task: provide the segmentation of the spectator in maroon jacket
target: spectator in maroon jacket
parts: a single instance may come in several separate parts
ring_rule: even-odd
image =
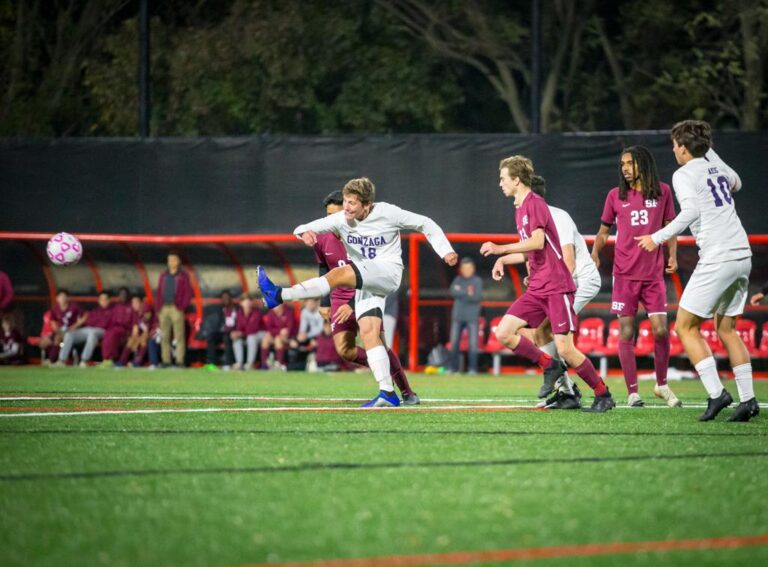
[[[13,299],[14,294],[11,282],[9,276],[4,272],[0,270],[0,315],[7,311]]]
[[[253,298],[247,294],[243,294],[240,301],[240,310],[237,316],[235,329],[230,332],[235,361],[234,370],[251,369],[256,359],[261,341],[265,333],[264,328],[263,315],[254,303]],[[247,354],[244,353],[244,344],[247,348]]]
[[[22,364],[24,360],[23,357],[23,341],[21,335],[17,329],[15,329],[13,316],[6,314],[2,316],[2,328],[0,331],[0,364]]]
[[[85,344],[79,365],[85,369],[92,358],[96,347],[110,325],[113,313],[109,294],[103,291],[99,293],[97,306],[79,318],[74,328],[70,328],[64,335],[63,344],[57,365],[64,366],[74,346],[80,344]]]
[[[189,305],[192,298],[192,288],[188,274],[181,267],[181,259],[178,253],[170,252],[167,258],[167,270],[160,274],[156,298],[156,304],[161,335],[161,358],[164,366],[171,366],[171,349],[172,339],[176,340],[175,360],[177,365],[184,366],[186,345],[184,312]]]
[[[58,360],[59,350],[65,334],[71,325],[75,324],[81,314],[81,309],[77,303],[70,301],[69,292],[65,289],[59,289],[57,293],[55,303],[51,310],[51,317],[50,321],[51,325],[52,333],[51,337],[42,337],[39,345],[44,361],[55,362]]]
[[[148,330],[146,323],[143,328],[139,326],[143,323],[143,318],[146,310],[143,296],[135,295],[130,299],[131,313],[131,330],[124,344],[119,360],[115,365],[122,367],[128,365],[130,360],[135,358],[141,346],[143,332]],[[146,340],[144,344],[146,347]]]
[[[282,370],[286,370],[286,351],[289,345],[291,337],[295,336],[296,330],[296,319],[293,309],[286,309],[282,303],[267,313],[264,319],[266,332],[261,342],[261,368],[264,369],[268,368],[267,359],[271,348],[274,347],[275,353],[276,367]]]
[[[131,305],[130,291],[126,288],[119,288],[117,301],[112,305],[112,314],[110,324],[106,331],[102,340],[102,366],[107,367],[111,367],[120,355],[123,346],[129,337],[133,327],[134,321],[134,314]]]

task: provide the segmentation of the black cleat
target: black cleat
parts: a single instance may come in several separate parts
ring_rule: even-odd
[[[599,396],[595,396],[591,407],[583,410],[583,411],[593,413],[604,413],[614,408],[616,404],[609,391],[606,390],[604,394]]]
[[[547,401],[546,409],[556,409],[565,410],[580,409],[581,407],[580,400],[575,395],[558,392]]]
[[[708,398],[706,411],[699,417],[699,421],[707,421],[714,420],[719,413],[725,408],[731,405],[733,401],[732,396],[724,388],[719,397],[715,399]]]
[[[752,418],[758,416],[760,412],[760,407],[755,397],[745,402],[739,404],[732,415],[726,420],[730,422],[747,422]]]
[[[544,381],[539,391],[538,396],[540,398],[546,398],[549,394],[553,392],[556,381],[562,377],[568,368],[561,360],[553,359],[554,364],[549,368],[544,370]]]

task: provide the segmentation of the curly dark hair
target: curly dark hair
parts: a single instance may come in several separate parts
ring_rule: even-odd
[[[323,202],[323,206],[326,207],[331,204],[338,205],[343,205],[343,196],[341,190],[337,190],[332,192],[326,196]]]
[[[626,147],[621,153],[621,155],[630,154],[633,160],[637,177],[642,188],[642,194],[645,199],[657,199],[661,196],[661,192],[657,168],[654,157],[647,147],[640,145]],[[626,202],[628,192],[631,188],[629,184],[622,173],[620,164],[619,171],[619,199]]]

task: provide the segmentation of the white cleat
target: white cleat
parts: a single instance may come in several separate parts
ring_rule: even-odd
[[[682,403],[671,390],[668,385],[658,386],[660,385],[654,385],[654,395],[658,398],[665,400],[668,406],[672,408],[682,408]]]
[[[645,406],[645,403],[637,393],[631,393],[628,397],[627,406],[634,408],[641,408]]]

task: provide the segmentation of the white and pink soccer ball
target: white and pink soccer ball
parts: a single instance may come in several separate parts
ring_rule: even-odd
[[[74,235],[65,232],[61,232],[52,237],[47,244],[47,255],[51,262],[60,266],[65,266],[77,263],[82,258],[83,248],[81,242]]]

